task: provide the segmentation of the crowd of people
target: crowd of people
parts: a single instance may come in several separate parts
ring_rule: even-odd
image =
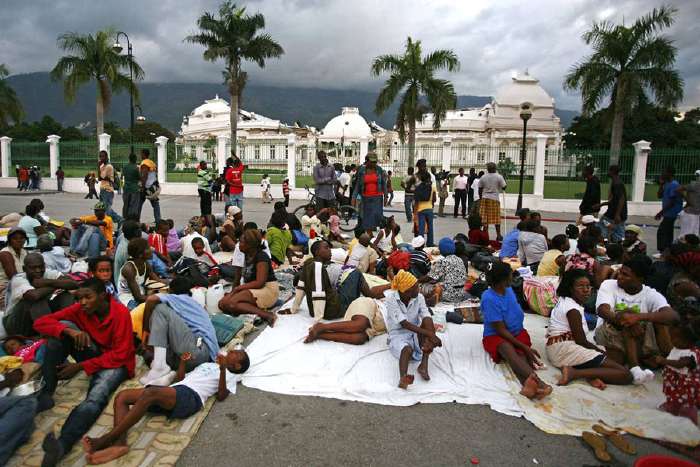
[[[129,452],[127,432],[149,411],[183,419],[200,410],[210,395],[222,400],[251,362],[242,347],[223,353],[211,313],[253,316],[254,322],[274,326],[279,314],[294,315],[306,309],[314,321],[304,342],[323,340],[361,346],[378,335],[387,334],[387,348],[397,361],[397,386],[406,390],[414,383],[413,366],[423,380],[430,381],[430,355],[441,348],[445,323],[431,309],[438,303],[453,305],[456,311],[479,298],[478,313],[448,313],[447,321],[483,324],[482,346],[494,363],[507,363],[521,384],[523,397],[542,400],[555,390],[536,374],[544,362],[525,327],[526,311],[549,315],[545,345],[547,361],[561,370],[559,386],[581,379],[602,390],[607,385],[645,384],[661,368],[666,402],[661,409],[696,421],[700,399],[700,304],[700,246],[697,196],[700,181],[686,186],[673,184],[672,169],[664,172],[661,239],[669,217],[683,214],[684,232],[664,244],[657,262],[648,257],[641,228],[627,224],[626,196],[615,165],[608,170],[612,182],[608,202],[600,202],[600,185],[591,168],[584,169],[587,186],[581,205],[581,220],[551,238],[538,213],[521,208],[517,226],[502,236],[500,196],[507,184],[494,163],[487,164],[485,173],[460,171],[454,179],[455,215],[467,219],[468,230],[435,240],[433,217],[445,176],[429,172],[423,159],[404,177],[406,219],[414,224],[413,238],[405,241],[396,220],[383,212],[392,197],[391,173],[377,165],[377,154],[370,153],[360,167],[336,167],[320,152],[314,172],[317,202],[299,218],[288,211],[289,197],[275,203],[268,224],[262,227],[245,218],[243,174],[246,167],[234,156],[228,159],[222,177],[213,177],[202,162],[197,173],[201,213],[182,226],[161,217],[157,170],[146,149],[138,166],[134,154],[123,171],[123,215],[112,210],[115,172],[105,152],[100,153],[96,178],[100,189],[94,211],[59,224],[46,215],[42,200],[33,199],[22,213],[8,213],[0,221],[8,230],[6,246],[0,252],[0,300],[3,356],[0,361],[0,465],[32,434],[34,414],[52,408],[58,382],[84,372],[91,380],[83,401],[69,413],[58,434],[50,431],[42,442],[45,466],[55,465],[80,441],[89,463],[105,463]],[[100,437],[85,436],[122,383],[135,376],[137,354],[151,367],[139,380],[144,388],[119,390],[114,401],[114,427]],[[34,397],[7,394],[27,377],[22,368],[25,362],[40,363],[43,386]],[[361,220],[350,239],[338,229],[338,205],[355,204]],[[212,294],[216,287],[226,287],[213,312],[192,294],[198,288]],[[294,275],[292,303],[279,309],[282,273]],[[151,227],[140,223],[141,208],[147,199],[153,207],[155,222]],[[552,306],[546,309],[525,291],[540,286],[539,298],[549,290]],[[224,214],[212,215],[211,198],[223,194]],[[545,278],[554,279],[556,287],[547,290]],[[489,238],[489,225],[495,226],[495,237]],[[608,210],[597,219],[602,205]]]

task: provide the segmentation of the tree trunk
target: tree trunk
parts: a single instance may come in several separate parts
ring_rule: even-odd
[[[98,90],[96,102],[96,131],[98,138],[100,134],[104,133],[104,107],[103,100],[101,95]]]
[[[415,147],[416,137],[415,133],[416,123],[415,118],[411,117],[409,121],[409,133],[408,142],[409,150],[408,167],[414,167],[415,163]]]
[[[230,80],[229,85],[230,99],[231,97],[230,108],[230,127],[231,147],[233,152],[237,152],[237,126],[239,107],[239,98],[238,79],[239,67],[234,65],[229,72]]]
[[[611,134],[610,153],[610,165],[617,165],[619,162],[622,140],[625,114],[625,107],[624,84],[622,80],[620,80],[617,87],[613,111],[613,118]]]

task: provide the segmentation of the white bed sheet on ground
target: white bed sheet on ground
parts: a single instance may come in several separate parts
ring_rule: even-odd
[[[658,375],[656,381],[643,386],[608,387],[605,391],[599,391],[581,380],[564,387],[555,387],[553,395],[541,401],[531,401],[519,395],[520,384],[506,365],[495,365],[482,348],[482,326],[471,324],[458,325],[448,324],[446,332],[439,334],[444,346],[435,350],[430,360],[431,381],[425,382],[416,374],[415,383],[406,390],[398,389],[398,361],[389,353],[385,335],[375,337],[366,344],[358,346],[322,341],[306,344],[302,343],[313,321],[306,313],[291,316],[280,316],[274,328],[266,328],[247,349],[252,363],[242,380],[244,385],[266,391],[291,395],[316,396],[396,406],[407,406],[419,403],[457,402],[467,404],[488,404],[494,411],[513,416],[523,416],[545,432],[556,434],[579,435],[601,421],[610,426],[619,427],[644,437],[666,440],[688,445],[700,444],[700,430],[688,420],[672,416],[655,409],[663,399]],[[525,324],[538,351],[544,356],[544,337],[549,319],[527,314]],[[547,363],[548,369],[537,373],[548,383],[555,384],[560,372]],[[417,362],[410,365],[414,375]]]

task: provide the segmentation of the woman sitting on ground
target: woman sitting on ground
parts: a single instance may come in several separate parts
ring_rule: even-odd
[[[117,286],[118,300],[130,310],[134,309],[139,304],[145,302],[147,294],[145,284],[149,278],[155,281],[160,282],[164,281],[152,270],[148,261],[152,256],[152,251],[146,239],[140,238],[135,238],[129,241],[128,248],[129,260],[123,265],[119,274]]]
[[[27,238],[25,231],[18,227],[12,227],[7,235],[7,246],[0,251],[0,310],[5,310],[6,302],[5,298],[6,294],[6,290],[10,280],[17,274],[23,272],[24,262],[27,252],[24,248]]]
[[[218,303],[219,307],[224,313],[233,315],[250,314],[256,315],[268,322],[272,328],[277,318],[275,313],[266,311],[274,305],[279,296],[279,285],[274,274],[270,257],[264,251],[262,245],[262,235],[258,229],[248,229],[243,232],[239,242],[240,251],[246,255],[242,273],[245,283],[237,286]]]
[[[440,240],[438,245],[442,258],[435,262],[432,267],[430,272],[420,281],[423,282],[431,281],[440,285],[442,289],[441,300],[454,303],[462,301],[467,298],[464,288],[467,278],[467,271],[463,261],[455,255],[456,251],[455,241],[446,237]]]
[[[615,384],[624,385],[631,384],[633,380],[631,373],[623,366],[607,357],[603,350],[587,340],[584,328],[585,319],[584,312],[584,304],[590,299],[592,288],[590,278],[585,270],[574,269],[565,273],[557,290],[559,300],[551,313],[546,340],[546,351],[549,361],[563,372],[558,384],[565,385],[576,379],[586,379],[593,387],[603,390],[606,384]]]
[[[27,236],[27,240],[25,246],[26,249],[35,249],[38,237],[39,236],[48,232],[38,219],[39,208],[35,205],[31,203],[25,207],[25,213],[21,218],[18,224],[18,227],[24,230]]]
[[[518,256],[523,266],[529,266],[534,274],[536,271],[545,253],[549,250],[546,237],[542,234],[537,232],[539,225],[537,221],[531,218],[523,223],[521,222],[518,227],[520,234],[518,238]]]
[[[268,242],[273,261],[280,265],[284,264],[287,257],[291,264],[293,256],[292,243],[292,233],[287,227],[286,220],[287,216],[285,211],[275,211],[272,215],[270,221],[270,225],[266,233],[266,238]]]
[[[532,349],[530,337],[524,326],[524,314],[511,287],[512,271],[510,265],[500,262],[494,262],[487,274],[488,290],[483,293],[481,299],[481,308],[484,323],[483,338],[483,347],[496,364],[505,360],[513,371],[523,387],[520,393],[530,399],[541,399],[552,393],[552,388],[541,380],[534,371],[541,366],[540,357],[536,350]]]
[[[594,287],[597,289],[603,281],[611,277],[612,271],[611,267],[600,264],[596,258],[596,243],[592,236],[582,236],[578,242],[579,253],[574,254],[566,258],[564,269],[565,272],[574,269],[578,269],[585,270],[592,279]]]
[[[552,248],[545,253],[540,262],[537,272],[537,276],[559,276],[565,265],[566,260],[565,253],[569,248],[569,242],[567,236],[563,234],[560,234],[553,237],[551,242]]]

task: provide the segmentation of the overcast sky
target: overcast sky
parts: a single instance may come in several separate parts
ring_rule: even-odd
[[[515,71],[527,68],[556,100],[557,107],[577,110],[580,106],[579,96],[565,93],[560,85],[568,68],[589,53],[580,37],[593,21],[605,19],[630,23],[640,14],[663,3],[655,0],[493,0],[260,0],[243,3],[251,10],[264,13],[267,23],[266,31],[284,47],[286,53],[280,60],[271,60],[263,71],[252,64],[244,65],[254,83],[268,85],[331,88],[376,89],[381,82],[368,74],[372,57],[386,53],[401,53],[407,35],[422,40],[424,51],[440,48],[452,48],[461,59],[461,71],[448,75],[459,94],[494,95],[499,87],[508,82]],[[90,32],[109,26],[126,31],[134,43],[134,54],[146,73],[146,82],[221,82],[222,63],[203,62],[201,46],[184,43],[183,37],[196,31],[196,19],[204,11],[216,11],[219,0],[3,0],[0,34],[0,61],[8,65],[12,73],[46,71],[53,67],[60,53],[56,46],[56,37],[65,31]],[[672,3],[680,9],[675,25],[668,32],[679,49],[677,66],[686,84],[683,108],[700,106],[700,25],[700,0],[677,0]]]

